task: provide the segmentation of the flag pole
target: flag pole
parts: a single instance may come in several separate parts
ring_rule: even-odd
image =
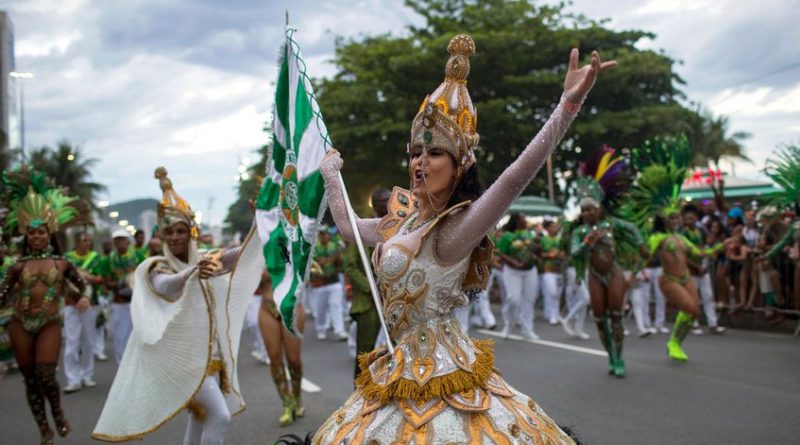
[[[370,289],[373,301],[376,307],[381,327],[384,333],[389,354],[394,354],[394,349],[384,317],[382,304],[380,298],[380,294],[376,285],[371,265],[370,260],[367,256],[359,230],[357,226],[357,217],[352,207],[341,172],[337,172],[337,177],[343,196],[347,214],[354,236],[361,260]],[[289,14],[288,9],[285,12],[286,28],[289,29]],[[326,136],[324,139],[324,146],[332,148],[332,145]],[[291,43],[287,33],[287,45]],[[330,150],[326,148],[326,153]],[[312,94],[312,99],[315,100]]]
[[[351,226],[359,253],[369,285],[372,297],[377,310],[382,329],[384,333],[389,354],[394,354],[394,349],[384,317],[383,312],[382,304],[380,300],[380,295],[375,282],[370,260],[367,256],[359,230],[357,226],[357,217],[352,207],[341,172],[338,172],[337,176],[343,195],[348,218]]]

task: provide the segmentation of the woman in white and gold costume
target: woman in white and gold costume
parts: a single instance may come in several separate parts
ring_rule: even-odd
[[[615,65],[615,61],[602,63],[594,51],[589,65],[578,68],[578,49],[572,49],[562,99],[546,124],[526,148],[483,195],[479,190],[474,151],[479,139],[476,129],[477,116],[466,87],[470,57],[475,51],[474,41],[467,35],[457,35],[450,41],[444,82],[426,99],[412,124],[408,148],[411,191],[395,188],[389,206],[390,214],[381,219],[359,219],[357,223],[364,243],[376,246],[373,257],[389,332],[396,346],[393,356],[380,349],[360,358],[361,372],[355,393],[314,433],[314,444],[432,444],[574,444],[532,399],[511,388],[494,369],[493,343],[467,338],[453,315],[454,309],[468,303],[467,293],[481,290],[488,278],[492,247],[486,235],[536,174],[565,133],[600,72]],[[346,241],[354,239],[337,176],[343,162],[338,153],[332,150],[320,164],[335,221]]]
[[[252,231],[241,247],[224,251],[212,251],[201,257],[198,253],[198,231],[191,208],[174,190],[164,167],[159,167],[155,173],[164,196],[158,208],[158,223],[165,242],[164,256],[150,257],[136,268],[132,308],[133,331],[103,410],[91,437],[99,440],[117,442],[138,439],[160,427],[183,410],[189,409],[189,421],[183,445],[222,445],[231,416],[243,411],[245,406],[239,390],[237,371],[237,356],[241,331],[247,306],[259,282],[264,265],[259,242],[252,242]]]

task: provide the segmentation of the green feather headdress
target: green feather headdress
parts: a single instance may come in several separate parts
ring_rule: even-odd
[[[79,213],[77,209],[71,205],[77,198],[69,196],[61,189],[50,186],[44,173],[30,170],[25,164],[14,171],[3,173],[2,181],[5,193],[5,202],[10,212],[6,216],[6,228],[11,234],[18,230],[23,235],[29,227],[35,228],[46,226],[51,233],[56,232],[58,228],[72,221]]]
[[[639,148],[632,150],[631,157],[631,163],[640,173],[629,193],[626,200],[625,211],[627,218],[643,229],[649,230],[654,216],[659,215],[666,217],[680,211],[680,193],[691,159],[691,149],[685,134],[677,137],[657,138],[652,141],[647,141]]]
[[[800,207],[800,146],[795,145],[793,146],[786,146],[781,149],[774,158],[767,159],[765,173],[779,186],[783,189],[783,192],[777,194],[772,197],[772,203],[777,206],[789,207],[796,206]]]

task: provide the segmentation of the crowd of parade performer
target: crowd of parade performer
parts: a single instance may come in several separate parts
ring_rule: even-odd
[[[692,153],[685,136],[657,138],[625,151],[603,146],[591,152],[568,187],[578,217],[531,218],[510,209],[567,132],[600,73],[615,65],[592,53],[590,65],[579,67],[577,49],[570,54],[563,94],[547,123],[488,189],[483,190],[477,171],[477,114],[466,87],[476,43],[466,34],[450,39],[444,81],[425,99],[413,120],[407,149],[410,189],[376,189],[371,195],[372,217],[351,219],[338,176],[345,160],[332,149],[319,165],[335,227],[321,226],[310,252],[312,260],[307,284],[298,287],[296,307],[276,305],[262,247],[252,228],[240,246],[215,250],[210,233],[201,237],[192,207],[177,193],[163,166],[154,172],[163,197],[157,207],[157,228],[149,242],[144,231],[115,230],[96,252],[91,231],[72,229],[73,248],[62,255],[58,231],[75,224],[80,213],[73,197],[24,165],[3,175],[6,233],[19,241],[15,255],[0,244],[0,325],[21,374],[28,403],[44,445],[70,433],[56,376],[63,341],[64,393],[95,387],[95,360],[105,361],[106,334],[110,335],[118,370],[91,438],[112,442],[142,439],[184,410],[189,414],[183,445],[222,444],[234,416],[245,408],[236,368],[242,328],[252,336],[254,357],[268,365],[282,411],[276,423],[284,428],[304,416],[302,342],[307,314],[313,317],[316,340],[349,340],[354,351],[353,394],[314,432],[314,444],[369,443],[533,443],[575,443],[532,398],[512,388],[496,370],[493,342],[468,336],[472,325],[495,331],[497,324],[489,301],[497,296],[503,327],[496,337],[540,341],[534,326],[540,294],[543,319],[576,339],[591,339],[584,327],[587,314],[595,320],[599,340],[608,355],[608,374],[620,379],[627,375],[624,353],[626,309],[631,311],[640,338],[667,333],[666,354],[671,360],[687,362],[686,339],[693,332],[722,334],[719,311],[732,315],[766,305],[771,321],[781,322],[784,309],[800,310],[800,147],[786,147],[768,162],[766,172],[783,190],[762,207],[727,206],[717,182],[715,200],[701,206],[680,198]],[[362,263],[351,224],[357,226],[376,273],[371,278]],[[669,307],[677,308],[672,329],[668,329]],[[374,278],[379,292],[377,305],[369,281]],[[48,404],[56,427],[53,432],[45,410]]]

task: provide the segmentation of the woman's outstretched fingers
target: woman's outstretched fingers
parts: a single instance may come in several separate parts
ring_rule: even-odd
[[[577,48],[573,48],[570,53],[569,64],[568,69],[571,71],[577,70],[578,68],[579,55],[579,51]]]

